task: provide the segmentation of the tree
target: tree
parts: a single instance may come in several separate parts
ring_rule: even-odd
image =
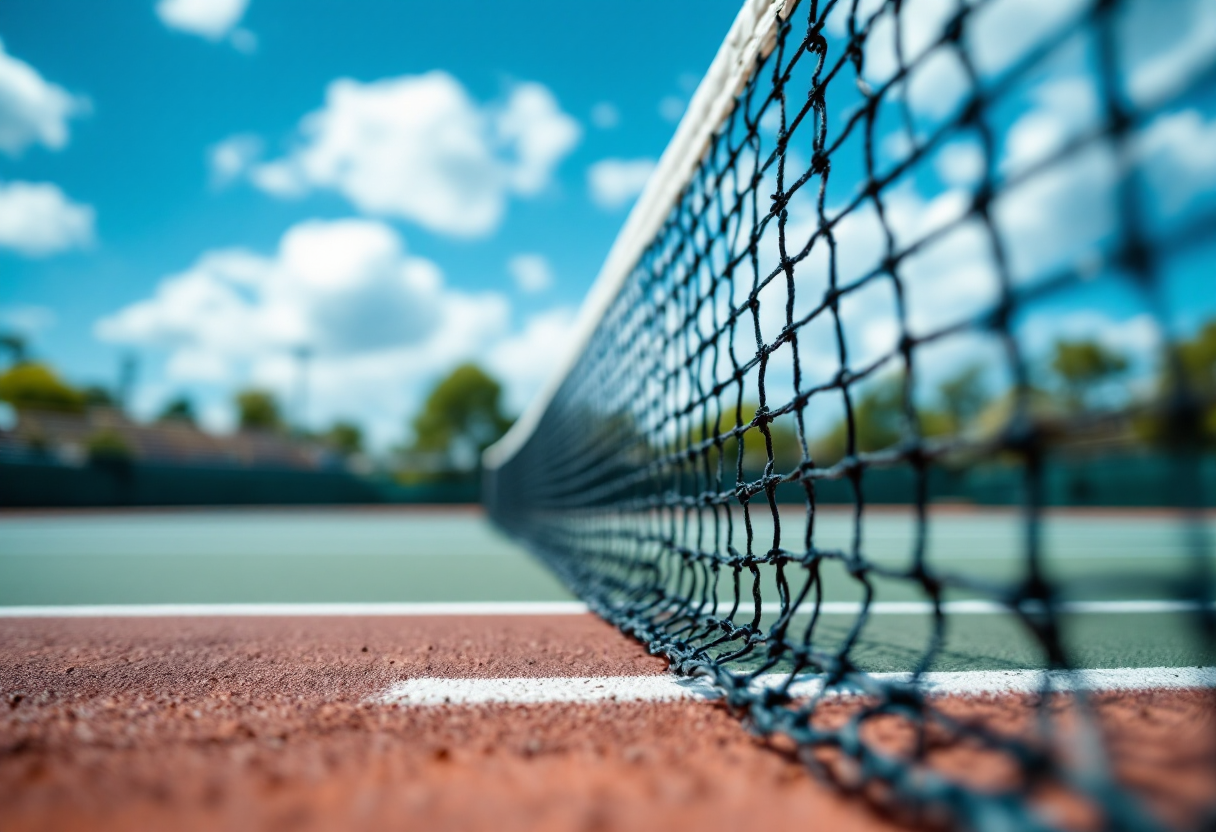
[[[85,404],[90,407],[104,406],[109,407],[114,406],[115,402],[113,397],[109,390],[100,385],[89,385],[83,389],[82,393],[84,398]]]
[[[1204,411],[1200,416],[1200,432],[1208,443],[1216,441],[1216,320],[1208,321],[1192,338],[1178,342],[1177,348],[1178,368],[1184,376],[1189,394],[1204,404]],[[1167,365],[1166,374],[1161,383],[1163,392],[1174,387],[1174,368]],[[1151,418],[1147,433],[1154,436],[1161,436],[1164,426]]]
[[[7,402],[17,409],[27,408],[77,413],[82,412],[85,406],[85,396],[79,391],[61,380],[51,368],[41,363],[23,362],[14,365],[0,375],[0,400]]]
[[[91,464],[108,465],[127,465],[134,459],[134,453],[122,435],[110,429],[103,429],[89,437],[86,447],[87,457]]]
[[[895,444],[900,438],[904,419],[903,402],[904,377],[901,372],[878,378],[859,391],[854,390],[852,394],[855,453],[876,451]],[[831,465],[843,458],[848,452],[849,425],[843,417],[836,425],[814,443],[814,455],[818,465]]]
[[[239,425],[243,430],[278,430],[282,425],[278,403],[271,392],[258,389],[247,389],[237,394],[236,400],[239,416]]]
[[[1097,386],[1126,370],[1128,366],[1127,358],[1093,340],[1081,340],[1075,341],[1061,340],[1056,342],[1051,367],[1065,385],[1070,406],[1078,409],[1084,406],[1086,400]]]
[[[983,411],[990,399],[984,380],[984,368],[980,365],[971,365],[940,384],[937,390],[948,422],[948,429],[953,433],[959,433]]]
[[[342,455],[347,456],[357,453],[362,449],[362,432],[359,426],[349,422],[338,421],[331,426],[324,437],[325,443]]]
[[[158,417],[158,421],[165,422],[178,422],[192,425],[196,423],[196,418],[193,405],[190,399],[184,396],[177,396],[169,401],[165,406]]]
[[[1206,323],[1202,329],[1191,339],[1181,342],[1178,347],[1180,361],[1187,376],[1189,384],[1197,394],[1209,397],[1216,395],[1216,319]]]
[[[0,349],[6,349],[10,354],[14,364],[24,364],[27,360],[27,352],[26,339],[20,334],[13,332],[0,334]]]
[[[501,410],[501,385],[478,366],[468,363],[457,367],[434,387],[412,424],[415,437],[413,448],[417,452],[442,455],[452,467],[469,467],[470,458],[477,458],[483,450],[503,435],[512,422]]]
[[[768,431],[772,446],[774,473],[787,474],[802,462],[802,450],[797,431],[797,421],[793,414],[785,414],[768,423]],[[743,436],[743,471],[746,478],[756,477],[763,472],[768,462],[768,445],[763,432],[758,426],[747,429]],[[738,457],[738,440],[731,436],[723,442],[722,457],[724,476],[732,482],[737,473]],[[717,426],[717,433],[727,435],[736,425],[736,409],[734,403],[724,401],[720,420]],[[758,407],[758,403],[745,401],[742,405],[741,424],[748,425],[754,420]],[[694,433],[694,440],[699,441],[699,430]],[[712,434],[715,428],[711,421],[709,428]],[[716,463],[716,459],[710,454],[711,463]]]

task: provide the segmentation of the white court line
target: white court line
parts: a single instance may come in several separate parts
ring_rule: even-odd
[[[1097,614],[1103,613],[1110,614],[1176,613],[1197,611],[1203,605],[1190,601],[1156,600],[1118,600],[1114,601],[1066,601],[1057,605],[1057,610],[1064,613]],[[988,600],[961,600],[944,602],[941,606],[943,613],[951,615],[996,614],[1010,614],[1010,608],[1006,605]],[[873,602],[869,609],[871,613],[881,615],[908,614],[929,614],[932,610],[932,603],[920,601],[904,602]],[[821,612],[829,614],[857,614],[862,607],[859,602],[824,602],[821,606]],[[762,612],[780,613],[780,603],[762,603]],[[805,603],[801,611],[808,613],[813,609]],[[740,609],[747,610],[749,606],[741,604]]]
[[[242,603],[220,604],[138,604],[104,605],[13,606],[0,607],[0,618],[155,617],[297,616],[460,616],[517,615],[575,615],[588,613],[587,605],[581,602],[443,602],[421,603],[370,603]]]
[[[519,678],[425,678],[400,681],[368,700],[375,703],[417,706],[494,704],[517,704],[699,700],[717,699],[720,695],[705,678],[679,678],[672,675],[639,676]],[[1052,674],[1052,689],[1102,691],[1201,688],[1216,688],[1216,667],[1155,667],[1074,671]],[[1037,693],[1043,689],[1044,674],[1040,670],[936,672],[921,675],[920,688],[931,695],[972,695],[988,693]],[[823,688],[819,678],[808,676],[795,681],[789,692],[798,697],[814,695]],[[784,683],[785,674],[767,674],[759,678],[753,687],[774,687]],[[873,673],[870,678],[893,682],[911,682],[911,673]],[[864,692],[863,682],[832,691],[832,695],[844,695]]]
[[[0,618],[160,617],[295,616],[438,616],[535,615],[577,615],[588,613],[588,606],[581,602],[479,602],[369,603],[243,603],[221,604],[131,604],[107,605],[0,606]],[[1201,608],[1195,602],[1160,600],[1064,602],[1057,607],[1061,612],[1084,614],[1129,614],[1190,612]],[[946,615],[1009,614],[1009,608],[996,602],[981,600],[962,600],[942,603],[942,610]],[[926,615],[932,611],[931,603],[920,601],[903,602],[873,602],[869,612],[878,615]],[[862,609],[859,602],[824,602],[820,607],[824,614],[855,615]],[[778,603],[763,603],[761,612],[776,613],[781,609]],[[751,604],[741,604],[736,618],[749,616],[753,608]],[[729,612],[729,604],[720,603],[717,615]],[[804,604],[799,614],[809,614],[812,608]]]

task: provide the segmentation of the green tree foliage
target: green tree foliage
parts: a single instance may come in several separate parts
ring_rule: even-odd
[[[425,453],[442,454],[453,464],[456,456],[478,454],[500,437],[510,426],[511,420],[503,414],[501,407],[501,385],[477,365],[468,363],[457,367],[434,387],[412,424],[415,436],[413,450]]]
[[[27,358],[27,350],[25,338],[22,335],[12,332],[0,334],[0,349],[6,350],[9,353],[14,364],[21,364],[26,362]]]
[[[283,426],[277,401],[270,392],[258,389],[247,389],[237,394],[236,403],[238,410],[240,428],[247,430],[278,430]]]
[[[1194,337],[1179,343],[1177,349],[1182,372],[1186,375],[1187,385],[1192,395],[1208,403],[1203,418],[1201,430],[1209,442],[1216,441],[1216,319],[1206,323]]]
[[[1050,366],[1064,385],[1070,405],[1075,408],[1083,407],[1093,390],[1102,383],[1125,371],[1128,366],[1127,358],[1093,340],[1061,340],[1056,342]]]
[[[158,421],[185,423],[192,425],[196,423],[196,417],[193,405],[190,399],[184,396],[177,396],[169,401],[162,410],[158,417]]]
[[[1216,396],[1216,320],[1208,322],[1193,338],[1178,344],[1179,356],[1184,370],[1188,376],[1188,382],[1195,392],[1204,396]]]
[[[984,368],[979,365],[970,365],[957,374],[941,383],[938,388],[938,395],[941,402],[946,431],[952,434],[958,434],[972,424],[989,403],[989,394],[984,381]],[[923,426],[927,434],[935,434],[937,430],[930,430],[931,423],[939,421],[926,412],[922,417]]]
[[[772,447],[773,471],[779,474],[789,473],[802,462],[802,450],[797,431],[797,422],[791,413],[768,423],[767,428]],[[743,433],[743,464],[744,476],[749,479],[756,477],[763,473],[769,459],[768,442],[759,426],[752,426]],[[740,425],[748,426],[754,421],[759,405],[754,402],[744,402],[740,411],[736,411],[735,405],[723,403],[723,411],[717,432],[722,435],[729,434],[736,425],[736,415],[741,417]],[[723,477],[732,482],[737,472],[739,448],[738,440],[732,436],[723,442],[722,451]],[[715,454],[711,451],[709,456],[712,467],[717,462]],[[709,428],[711,435],[714,430],[714,425],[710,424]],[[699,432],[693,437],[699,441]]]
[[[362,431],[359,426],[349,422],[339,421],[334,423],[324,435],[324,443],[345,457],[359,452],[362,448]]]
[[[22,362],[14,365],[0,375],[0,399],[19,409],[25,408],[78,413],[83,411],[86,403],[85,396],[79,391],[61,380],[51,368],[43,364],[34,362]]]
[[[115,405],[115,399],[108,389],[100,385],[89,385],[83,389],[82,393],[87,406],[92,407],[100,406],[111,407]]]
[[[884,376],[861,388],[852,390],[854,422],[855,452],[873,452],[890,446],[899,441],[904,418],[903,405],[904,377],[901,373]],[[834,464],[848,454],[848,419],[842,418],[835,426],[813,443],[813,453],[818,466]]]
[[[131,462],[134,455],[130,447],[121,435],[114,430],[104,429],[89,437],[86,448],[87,456],[90,463],[104,465],[127,464]]]

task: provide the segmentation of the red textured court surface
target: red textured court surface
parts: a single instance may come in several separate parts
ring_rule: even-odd
[[[530,617],[124,618],[0,620],[0,829],[60,829],[584,829],[591,830],[777,828],[794,820],[824,830],[877,830],[895,826],[870,804],[832,791],[777,748],[753,739],[721,705],[707,701],[566,703],[417,707],[369,702],[395,682],[412,678],[639,676],[663,674],[664,664],[596,618],[583,615]],[[1123,727],[1123,744],[1141,754],[1125,766],[1128,778],[1181,812],[1214,783],[1210,692],[1185,692],[1113,699],[1106,705]]]

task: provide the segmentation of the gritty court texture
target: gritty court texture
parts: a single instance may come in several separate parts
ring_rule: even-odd
[[[755,739],[703,683],[671,677],[660,660],[589,613],[526,554],[492,530],[477,509],[7,514],[0,521],[0,829],[328,829],[613,829],[776,828],[793,818],[814,819],[814,829],[891,829],[908,821],[813,778],[785,747]],[[1068,611],[1072,660],[1083,670],[1061,683],[1090,691],[1121,777],[1167,819],[1187,823],[1213,798],[1216,770],[1212,659],[1189,633],[1186,610],[1163,598],[1137,596],[1135,575],[1185,574],[1185,544],[1175,519],[1163,513],[1070,512],[1048,518],[1048,558],[1059,575],[1121,575],[1110,592],[1076,600]],[[926,685],[960,716],[986,720],[999,730],[1028,731],[1040,657],[1004,613],[975,599],[951,598],[949,639]],[[1017,517],[997,511],[953,510],[934,518],[934,556],[997,578],[1018,568]],[[925,610],[916,598],[882,594],[858,654],[874,673],[905,674],[923,647]],[[874,558],[901,556],[909,517],[894,508],[867,519],[867,541]],[[940,769],[981,786],[1000,788],[1003,774],[964,749],[943,749]],[[843,586],[824,610],[843,632],[857,608]],[[846,535],[848,516],[828,513],[816,533]],[[844,696],[836,706],[842,719],[852,706]],[[900,745],[898,725],[882,741]]]

